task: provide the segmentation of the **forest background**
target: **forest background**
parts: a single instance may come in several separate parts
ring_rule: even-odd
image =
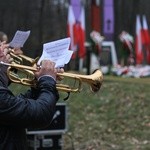
[[[69,0],[31,0],[33,1],[27,0],[0,0],[0,31],[4,31],[8,36],[10,41],[14,35],[17,30],[21,30],[25,31],[27,30],[31,30],[30,36],[24,47],[24,53],[30,56],[35,58],[37,56],[41,55],[41,52],[43,44],[44,43],[59,39],[67,36],[67,26],[66,28],[67,23],[68,9]],[[126,31],[133,36],[135,36],[135,29],[136,15],[138,14],[141,16],[146,14],[148,25],[150,24],[150,5],[148,0],[114,0],[114,7],[115,27],[114,38],[115,44],[118,39],[118,36],[123,30]],[[86,19],[85,17],[86,25],[86,41],[90,40],[89,39],[90,33],[92,31],[91,22],[91,0],[82,0],[85,7],[85,11]],[[101,4],[104,2],[100,0]],[[102,19],[100,23],[102,26]],[[102,18],[102,13],[100,17]],[[118,54],[118,48],[117,51]]]

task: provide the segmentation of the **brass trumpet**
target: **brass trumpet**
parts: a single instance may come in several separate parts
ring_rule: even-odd
[[[37,83],[37,81],[34,75],[34,72],[37,71],[37,67],[36,62],[37,64],[37,59],[33,59],[27,56],[23,55],[17,55],[17,56],[12,52],[11,51],[11,56],[15,59],[14,61],[14,62],[10,64],[1,62],[1,64],[8,65],[7,74],[9,78],[12,82],[16,83],[33,87],[36,87]],[[67,72],[61,73],[57,73],[58,76],[74,79],[76,83],[78,86],[77,87],[63,84],[59,83],[56,84],[56,88],[60,91],[67,92],[72,92],[77,93],[75,92],[80,92],[82,88],[82,82],[88,83],[90,86],[92,91],[95,92],[99,91],[103,81],[103,75],[102,73],[98,68],[93,74],[89,75],[83,75],[72,73]],[[21,63],[24,61],[21,59],[24,59],[29,62],[30,62],[30,66]],[[22,72],[22,74],[20,75],[16,70],[18,70]],[[22,77],[21,75],[22,75],[24,76]],[[17,58],[17,61],[15,61],[16,60]]]

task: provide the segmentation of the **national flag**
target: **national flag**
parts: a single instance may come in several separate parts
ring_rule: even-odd
[[[75,17],[73,11],[73,9],[71,5],[69,5],[68,12],[67,28],[67,35],[71,38],[71,42],[70,49],[74,51],[76,50],[74,43],[74,37],[73,30],[73,26],[75,23]]]
[[[135,45],[135,52],[136,60],[136,64],[142,64],[143,58],[142,45],[142,41],[141,32],[142,28],[140,20],[140,16],[138,15],[137,14],[136,21],[136,30]]]
[[[81,6],[81,11],[79,19],[79,32],[78,33],[80,38],[79,39],[78,43],[79,47],[78,46],[79,50],[79,56],[80,58],[84,58],[86,53],[86,50],[84,44],[85,46],[85,13],[84,8],[85,7]]]
[[[149,33],[148,26],[147,22],[146,17],[147,16],[143,15],[143,22],[142,35],[142,44],[149,45],[150,45],[150,37]]]
[[[149,64],[150,62],[150,35],[147,22],[146,17],[147,16],[143,15],[143,21],[142,36],[142,43],[144,46],[146,50],[146,59]]]
[[[68,36],[71,37],[71,48],[74,52],[73,59],[75,56],[75,54],[78,54],[78,57],[82,58],[84,57],[86,53],[84,44],[85,42],[85,15],[84,8],[81,4],[80,0],[72,0],[70,6],[69,5],[68,16]]]

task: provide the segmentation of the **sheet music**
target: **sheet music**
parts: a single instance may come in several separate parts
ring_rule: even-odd
[[[43,46],[43,51],[42,55],[39,60],[38,63],[39,66],[41,62],[41,61],[45,59],[48,59],[56,63],[56,66],[54,67],[64,67],[64,65],[68,63],[70,60],[73,53],[73,51],[69,50],[68,51],[70,44],[70,38],[66,38],[62,39],[55,41],[47,43],[46,42]]]
[[[23,47],[24,44],[28,38],[30,34],[30,31],[21,31],[17,30],[15,34],[15,35],[10,43],[9,42],[10,47],[16,48],[20,48]]]

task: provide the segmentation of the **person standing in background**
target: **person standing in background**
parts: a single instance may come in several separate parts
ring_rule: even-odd
[[[1,31],[0,32],[0,40],[1,42],[5,41],[8,42],[8,38],[7,34]]]

